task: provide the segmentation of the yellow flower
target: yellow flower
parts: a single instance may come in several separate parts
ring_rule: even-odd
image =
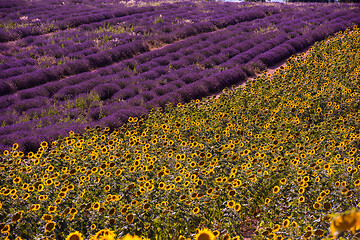
[[[21,178],[19,177],[17,177],[13,179],[13,183],[16,184],[17,184],[21,182]]]
[[[49,206],[48,208],[48,212],[51,213],[57,212],[56,211],[57,207],[55,206]]]
[[[330,228],[331,234],[335,237],[342,232],[349,230],[351,230],[354,235],[355,231],[355,230],[360,228],[360,212],[349,212],[351,213],[339,214],[334,216],[331,222]]]
[[[235,202],[232,200],[230,200],[227,204],[227,205],[229,208],[233,208],[235,206]]]
[[[95,203],[92,208],[95,210],[99,210],[100,208],[100,203],[99,202],[95,202]]]
[[[141,240],[143,239],[137,236],[136,235],[132,236],[129,234],[128,234],[124,237],[120,239],[123,240]]]
[[[293,221],[291,224],[291,225],[293,228],[297,228],[298,225],[297,222]]]
[[[117,239],[116,236],[115,232],[109,229],[105,229],[98,231],[95,235],[90,238],[90,240],[115,240]]]
[[[215,236],[209,229],[205,228],[203,229],[201,229],[195,236],[195,240],[214,240],[216,237]]]
[[[135,217],[134,215],[130,213],[130,215],[129,213],[126,217],[127,224],[128,222],[129,224],[133,222]]]
[[[84,240],[84,237],[83,239],[82,234],[77,231],[76,231],[72,233],[71,233],[67,236],[66,240]]]
[[[18,149],[19,145],[16,143],[14,143],[12,147],[12,151],[13,149],[14,151]]]
[[[8,233],[10,230],[10,225],[6,225],[2,227],[1,232],[2,233]]]
[[[14,224],[15,223],[19,222],[22,218],[23,211],[18,211],[20,212],[15,213],[12,218],[11,220]]]
[[[192,211],[193,214],[198,214],[200,212],[200,208],[199,207],[195,207]]]
[[[273,193],[276,194],[280,192],[280,188],[277,186],[276,185],[273,189]]]
[[[51,221],[49,221],[45,226],[45,232],[50,232],[54,230],[56,225],[56,223]],[[73,239],[72,239],[70,240],[75,240]]]
[[[290,220],[289,219],[285,219],[282,224],[282,227],[285,228],[289,227],[290,223]]]
[[[52,221],[53,217],[51,215],[45,214],[42,216],[42,220],[46,222],[48,222]]]

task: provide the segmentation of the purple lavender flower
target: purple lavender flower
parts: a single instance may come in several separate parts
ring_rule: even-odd
[[[49,97],[50,95],[50,94],[43,86],[39,86],[34,88],[22,90],[18,92],[18,97],[19,95],[20,99],[30,99],[36,97],[34,96],[38,96]]]
[[[115,101],[125,100],[134,96],[137,94],[135,90],[131,88],[125,87],[127,88],[122,89],[117,92],[112,96],[112,100]]]
[[[13,90],[8,83],[4,82],[1,81],[0,84],[0,96],[5,96],[3,95],[10,94],[12,91],[13,93]]]
[[[92,90],[93,91],[99,94],[101,100],[105,100],[109,99],[116,93],[120,90],[120,87],[117,85],[113,83],[107,83],[103,84],[100,84],[94,87]]]

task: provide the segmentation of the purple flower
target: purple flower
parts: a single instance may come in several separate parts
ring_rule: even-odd
[[[164,66],[165,66],[169,64],[170,62],[167,57],[160,57],[155,59],[153,60],[157,62],[161,65]]]
[[[205,78],[202,80],[203,84],[205,84],[208,88],[209,93],[215,93],[220,92],[223,87],[220,81],[215,76],[212,76]]]
[[[188,74],[183,76],[178,80],[180,80],[187,84],[194,82],[202,78],[201,74],[197,73],[190,73]]]
[[[126,122],[128,118],[125,114],[121,113],[114,113],[111,115],[101,119],[98,124],[104,127],[108,127],[112,130],[113,130],[121,126]]]
[[[139,94],[139,95],[144,101],[145,102],[149,101],[154,98],[158,96],[157,95],[155,92],[151,91],[144,91]]]
[[[113,83],[107,83],[103,84],[100,84],[94,87],[92,90],[93,91],[99,94],[101,100],[105,100],[110,98],[121,89],[119,86]]]
[[[86,59],[87,60],[89,61],[91,67],[94,68],[102,67],[110,64],[113,62],[110,54],[105,52],[100,52],[95,54],[87,56]]]
[[[142,89],[143,87],[144,91],[147,91],[152,89],[160,85],[157,80],[145,80],[145,81],[141,83],[142,85]]]
[[[174,81],[173,81],[166,85],[166,86],[171,87],[174,89],[180,88],[185,85],[187,84],[181,80],[176,80]]]
[[[32,108],[38,108],[44,105],[44,100],[39,97],[37,98],[27,99],[21,100],[15,103],[13,107],[15,110],[21,113],[22,112]]]
[[[165,84],[167,85],[159,86],[157,87],[152,90],[156,95],[160,95],[160,96],[170,92],[176,89],[177,88],[173,86],[175,85]]]
[[[0,84],[0,96],[2,96],[12,93],[14,91],[10,86],[8,83],[1,81]]]
[[[39,86],[34,88],[18,91],[18,95],[20,98],[21,99],[28,99],[36,97],[34,96],[38,96],[49,97],[50,95],[50,94],[43,86]]]
[[[115,101],[125,100],[134,96],[137,94],[135,90],[131,88],[127,87],[123,89],[122,89],[117,92],[112,96],[112,100]]]
[[[200,99],[205,96],[209,94],[209,89],[207,85],[203,82],[198,83],[196,82],[184,86],[179,89],[176,90],[176,92],[180,94],[185,102],[188,102],[193,99]]]

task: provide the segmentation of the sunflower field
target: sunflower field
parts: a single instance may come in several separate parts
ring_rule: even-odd
[[[330,239],[334,238],[357,239],[357,229],[335,227],[340,233],[333,234],[330,227],[334,214],[360,208],[360,157],[359,153],[360,125],[360,29],[354,27],[315,44],[305,53],[291,57],[284,66],[271,75],[265,73],[242,86],[225,89],[220,95],[194,100],[186,104],[169,104],[163,109],[153,109],[147,117],[130,117],[127,123],[114,130],[100,127],[87,127],[84,135],[69,131],[69,136],[52,142],[43,141],[37,151],[25,153],[18,149],[19,145],[14,143],[11,150],[6,150],[0,154],[0,221],[1,239],[116,239],[131,235],[151,239],[299,239]]]
[[[19,145],[18,150],[25,152],[36,151],[41,142],[45,141],[49,143],[61,137],[67,137],[69,132],[83,134],[85,127],[109,127],[111,131],[127,123],[129,118],[148,116],[152,108],[165,108],[168,103],[178,104],[220,93],[225,88],[244,83],[248,78],[277,65],[294,55],[305,51],[314,44],[348,28],[360,25],[360,4],[292,3],[285,4],[266,2],[261,3],[194,0],[190,1],[136,0],[0,0],[0,151],[10,150],[15,142]]]

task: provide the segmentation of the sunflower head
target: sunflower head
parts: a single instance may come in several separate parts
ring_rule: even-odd
[[[96,234],[90,238],[90,240],[113,240],[117,239],[116,236],[115,232],[109,229],[103,229],[99,231]]]
[[[141,240],[143,239],[139,237],[135,235],[136,236],[133,236],[129,234],[128,234],[122,238],[120,239],[123,240]]]
[[[331,222],[330,228],[331,234],[335,237],[342,232],[344,232],[348,230],[350,230],[353,232],[360,227],[360,212],[349,212],[351,213],[338,214],[334,216]]]
[[[84,240],[84,238],[83,238],[81,233],[77,231],[71,233],[67,236],[66,240]]]
[[[201,229],[195,236],[195,240],[214,240],[216,237],[215,236],[209,229],[205,228],[203,229]]]

